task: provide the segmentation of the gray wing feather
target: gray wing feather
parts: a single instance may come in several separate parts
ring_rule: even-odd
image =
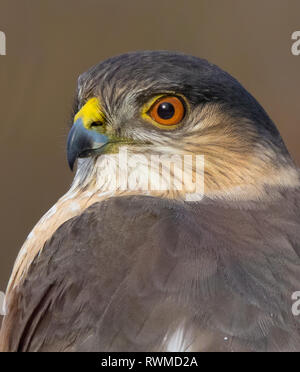
[[[65,223],[46,244],[42,253],[34,262],[25,281],[13,296],[12,311],[5,319],[2,329],[2,348],[12,351],[167,351],[187,350],[196,351],[300,351],[299,319],[293,316],[291,294],[300,289],[299,222],[298,193],[292,193],[275,202],[246,204],[205,201],[198,203],[185,203],[149,197],[128,197],[114,198],[93,205],[81,215]]]

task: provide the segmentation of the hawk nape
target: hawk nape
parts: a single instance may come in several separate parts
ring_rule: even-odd
[[[6,302],[8,315],[4,318],[0,338],[2,351],[300,351],[300,320],[292,314],[292,294],[300,288],[300,208],[299,174],[275,126],[258,102],[230,75],[204,60],[182,54],[166,52],[138,52],[115,57],[93,67],[79,78],[73,125],[68,138],[67,151],[71,169],[77,160],[77,171],[71,188],[39,222],[24,244],[18,257],[7,289]],[[126,147],[128,154],[140,156],[146,162],[131,169],[137,184],[145,178],[147,162],[152,156],[166,157],[171,156],[204,155],[204,198],[188,201],[189,185],[176,189],[161,189],[156,187],[148,189],[124,187],[125,171],[116,160],[117,154]],[[177,181],[178,173],[172,171],[172,182]],[[122,186],[115,187],[115,175]],[[159,167],[155,176],[163,172]]]

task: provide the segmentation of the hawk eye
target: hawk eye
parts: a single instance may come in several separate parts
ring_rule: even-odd
[[[152,106],[149,111],[149,114],[152,119],[159,124],[169,126],[175,125],[181,122],[185,114],[185,108],[182,102],[178,97],[174,96],[165,96],[159,98]]]
[[[170,119],[174,116],[175,112],[175,109],[172,103],[168,102],[163,102],[161,103],[160,103],[157,109],[157,113],[160,118],[164,120],[166,120]]]

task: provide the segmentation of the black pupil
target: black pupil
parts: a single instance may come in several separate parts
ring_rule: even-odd
[[[168,102],[164,102],[159,105],[157,112],[160,118],[167,120],[173,117],[175,113],[175,109],[173,105],[170,103]]]

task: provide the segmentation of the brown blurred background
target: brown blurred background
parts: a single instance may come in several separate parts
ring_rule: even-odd
[[[0,222],[0,290],[4,291],[16,255],[27,235],[40,217],[68,188],[72,178],[65,159],[65,143],[72,101],[78,75],[92,65],[108,57],[128,51],[151,49],[165,49],[181,51],[206,58],[234,75],[261,103],[276,123],[296,161],[300,162],[299,136],[300,132],[299,114],[300,72],[300,58],[291,54],[291,33],[300,29],[300,0],[78,0],[0,0],[0,30],[7,34],[7,56],[0,56],[0,155],[1,163]]]

